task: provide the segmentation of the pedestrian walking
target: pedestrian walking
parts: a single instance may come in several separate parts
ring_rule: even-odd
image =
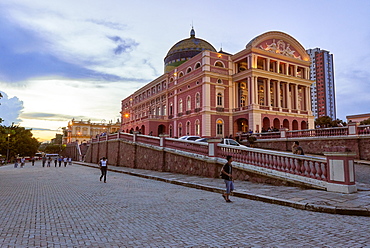
[[[47,159],[44,155],[42,158],[42,167],[45,167],[46,159]]]
[[[33,157],[31,158],[32,166],[34,166],[35,162],[35,157]]]
[[[54,161],[55,167],[57,167],[58,158],[56,157],[55,156]]]
[[[72,165],[72,158],[70,156],[68,159],[68,164],[71,165]]]
[[[14,168],[17,168],[18,166],[18,159],[15,159]]]
[[[66,167],[68,160],[68,158],[66,157],[64,157],[63,161],[64,163],[65,168]]]
[[[61,155],[58,159],[59,167],[61,167],[61,164],[63,160],[62,156]]]
[[[107,166],[107,160],[104,156],[99,162],[99,167],[101,171],[100,181],[102,181],[103,176],[104,178],[104,183],[106,183]]]
[[[25,164],[25,159],[23,156],[20,160],[21,168],[23,168]]]
[[[299,141],[294,141],[293,145],[292,146],[292,150],[293,154],[304,155],[304,152],[302,148],[299,144]]]
[[[52,160],[52,159],[50,156],[47,160],[47,167],[50,167]]]
[[[234,189],[234,185],[232,171],[232,156],[228,155],[226,159],[227,159],[227,163],[224,165],[223,166],[221,172],[221,178],[225,180],[224,181],[226,186],[226,192],[222,194],[222,195],[226,202],[230,203],[232,202],[229,197],[232,192]]]

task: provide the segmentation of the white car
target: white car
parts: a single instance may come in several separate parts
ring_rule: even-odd
[[[202,137],[196,136],[183,136],[178,139],[184,140],[193,141],[194,141],[201,138]]]
[[[225,138],[224,137],[220,143],[226,145],[241,146],[245,146],[238,143],[238,142],[232,139]]]

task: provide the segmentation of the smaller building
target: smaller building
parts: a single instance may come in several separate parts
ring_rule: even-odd
[[[85,121],[81,120],[79,121],[72,119],[68,124],[67,129],[64,130],[64,138],[63,142],[64,144],[73,142],[84,143],[98,136],[104,136],[107,134],[119,132],[122,123],[118,120],[114,123],[111,121],[107,123],[103,122],[99,123],[94,123],[89,120]]]
[[[346,116],[347,122],[347,123],[352,122],[356,122],[360,123],[362,121],[366,120],[370,118],[370,113],[365,114],[351,115]]]

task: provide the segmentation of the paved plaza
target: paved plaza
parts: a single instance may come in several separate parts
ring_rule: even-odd
[[[33,168],[29,163],[23,168],[15,168],[11,165],[0,167],[0,247],[370,247],[370,217],[329,214],[308,211],[236,197],[232,197],[233,203],[225,203],[220,194],[115,172],[108,171],[107,183],[99,182],[99,169],[75,164],[67,167],[44,167],[38,162]]]

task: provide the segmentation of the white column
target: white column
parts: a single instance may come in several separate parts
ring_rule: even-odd
[[[259,104],[258,101],[258,80],[257,76],[255,76],[253,77],[254,91],[254,102],[255,104]]]
[[[286,85],[286,94],[287,106],[286,106],[289,110],[292,109],[291,102],[291,97],[289,89],[290,83],[287,82]]]
[[[248,105],[250,105],[254,103],[253,100],[254,99],[253,92],[254,92],[253,89],[254,89],[253,84],[251,79],[253,78],[249,77],[247,78],[248,90]]]
[[[293,74],[294,77],[297,77],[297,65],[294,65],[294,69]]]
[[[305,106],[305,110],[310,111],[311,111],[310,96],[310,87],[305,87],[305,101],[306,105]]]
[[[270,87],[270,83],[271,79],[267,79],[265,83],[265,87],[266,85],[265,90],[266,92],[265,97],[266,95],[265,101],[265,105],[267,106],[271,106],[271,102]]]
[[[290,64],[286,63],[285,68],[285,75],[286,75],[290,74],[288,73],[289,69],[289,65]]]
[[[281,108],[281,104],[280,93],[280,81],[277,81],[276,84],[276,89],[275,87],[276,93],[276,98],[277,102],[276,106],[279,108]]]
[[[294,100],[294,109],[298,109],[298,98],[299,100],[298,95],[298,85],[296,84],[294,84],[294,96],[293,94]]]

